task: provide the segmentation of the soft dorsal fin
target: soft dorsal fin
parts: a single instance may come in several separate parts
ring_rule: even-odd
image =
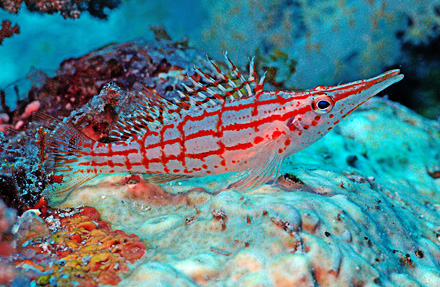
[[[184,83],[180,83],[184,87],[184,91],[176,90],[180,97],[174,103],[166,99],[139,83],[134,89],[136,93],[141,93],[141,100],[135,103],[136,111],[134,114],[120,118],[116,125],[116,129],[110,133],[110,139],[115,140],[126,140],[132,137],[137,136],[154,129],[173,119],[191,111],[203,109],[209,106],[220,105],[227,101],[233,101],[238,98],[253,97],[262,91],[264,85],[265,75],[257,83],[257,77],[254,67],[254,57],[250,61],[249,76],[247,80],[225,53],[225,59],[230,71],[229,75],[222,71],[212,60],[207,59],[213,68],[214,76],[203,71],[197,67],[193,67],[195,72],[187,77],[191,84],[190,86]]]
[[[139,83],[135,83],[133,93],[139,93],[141,99],[134,103],[134,113],[124,117],[120,117],[114,130],[110,134],[110,139],[115,140],[127,140],[127,139],[137,135],[141,135],[146,132],[164,124],[171,119],[175,118],[182,108],[179,104],[176,104],[162,97],[148,88]]]

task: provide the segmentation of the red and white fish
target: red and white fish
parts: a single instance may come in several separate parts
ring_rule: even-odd
[[[156,178],[163,182],[181,178],[196,177],[242,171],[244,178],[232,186],[236,190],[249,190],[262,184],[278,173],[283,159],[307,147],[321,138],[343,119],[366,101],[387,87],[401,80],[403,76],[398,69],[389,71],[373,78],[336,86],[318,86],[313,89],[304,91],[263,91],[264,77],[257,82],[253,59],[251,60],[249,78],[245,78],[225,54],[226,62],[230,68],[230,75],[225,74],[211,61],[216,77],[212,77],[196,68],[195,75],[189,78],[192,82],[192,88],[184,85],[186,92],[178,92],[182,99],[177,103],[173,103],[155,94],[146,95],[142,103],[137,103],[137,113],[127,118],[120,119],[117,130],[112,134],[118,141],[110,143],[97,142],[85,136],[69,125],[57,124],[56,131],[52,134],[51,149],[54,166],[54,175],[63,177],[63,182],[48,195],[53,203],[63,202],[72,189],[103,173],[119,173],[124,172],[156,174]]]

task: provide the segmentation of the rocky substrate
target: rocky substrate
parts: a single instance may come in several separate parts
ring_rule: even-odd
[[[101,220],[108,221],[114,228],[138,235],[146,245],[146,254],[125,279],[120,282],[120,286],[440,286],[440,201],[437,165],[440,159],[440,127],[438,123],[423,118],[402,106],[383,99],[374,99],[366,103],[319,142],[286,160],[283,165],[282,175],[274,182],[247,193],[227,191],[214,195],[206,191],[223,178],[211,177],[160,187],[150,184],[141,177],[121,175],[102,177],[75,191],[61,207],[69,207],[82,205],[95,207],[101,215]]]

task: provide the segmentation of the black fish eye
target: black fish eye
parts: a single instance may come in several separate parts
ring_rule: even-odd
[[[324,93],[320,94],[318,94],[313,97],[312,101],[311,106],[314,111],[319,114],[324,114],[330,112],[330,111],[333,107],[334,103],[331,97],[330,97]]]
[[[320,109],[325,109],[330,106],[330,103],[327,101],[322,100],[317,103],[317,107]]]

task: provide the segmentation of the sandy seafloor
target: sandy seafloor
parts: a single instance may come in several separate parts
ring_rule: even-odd
[[[113,228],[136,234],[147,244],[146,254],[118,286],[440,286],[440,207],[439,180],[429,176],[428,171],[434,171],[439,159],[440,129],[438,122],[428,120],[400,105],[384,99],[372,98],[324,138],[301,152],[285,160],[281,173],[294,175],[304,183],[281,180],[246,193],[226,191],[214,196],[203,192],[199,187],[211,187],[223,179],[211,177],[164,187],[176,197],[156,197],[147,193],[158,190],[143,182],[131,185],[123,185],[123,175],[101,177],[72,193],[62,207],[89,205],[96,207],[102,219],[111,223]]]

